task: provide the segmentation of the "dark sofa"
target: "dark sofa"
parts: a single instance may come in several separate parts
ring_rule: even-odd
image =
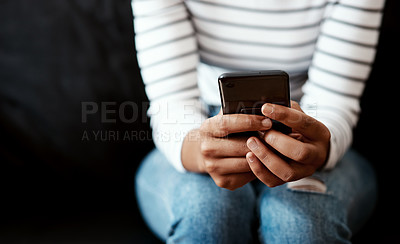
[[[0,4],[0,188],[1,195],[0,224],[0,243],[155,243],[159,242],[145,226],[137,209],[134,194],[134,173],[141,159],[154,147],[146,111],[148,104],[135,56],[130,0],[2,0]],[[396,85],[397,56],[393,61],[387,60],[398,52],[399,18],[394,14],[400,10],[398,0],[387,0],[380,42],[376,61],[361,103],[363,109],[359,125],[355,130],[354,147],[374,163],[378,175],[380,195],[376,211],[364,229],[354,237],[354,242],[378,241],[382,243],[398,241],[400,237],[395,224],[397,201],[394,197],[399,169],[397,156]]]

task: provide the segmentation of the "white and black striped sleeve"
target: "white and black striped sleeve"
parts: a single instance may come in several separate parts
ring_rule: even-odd
[[[320,35],[316,44],[316,48],[308,74],[309,78],[303,88],[304,95],[301,102],[306,112],[315,116],[329,128],[331,133],[331,141],[330,152],[326,168],[332,168],[348,149],[352,141],[352,131],[358,120],[360,109],[359,101],[370,73],[372,64],[374,60],[384,4],[384,0],[364,0],[360,1],[342,0],[331,5],[322,24]]]
[[[199,126],[206,116],[199,99],[200,94],[197,84],[197,67],[199,60],[197,45],[192,24],[189,19],[189,15],[183,0],[132,0],[132,6],[134,18],[135,40],[138,62],[148,98],[150,102],[149,114],[153,131],[153,138],[156,146],[179,171],[185,171],[181,163],[181,148],[183,140],[188,131]]]

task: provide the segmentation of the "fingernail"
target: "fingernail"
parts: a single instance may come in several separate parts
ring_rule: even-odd
[[[248,160],[250,163],[254,162],[254,159],[252,155],[250,154],[247,155]]]
[[[272,126],[272,123],[270,119],[268,118],[266,118],[261,121],[261,122],[264,127],[269,128]]]
[[[263,105],[262,108],[262,113],[266,116],[267,116],[273,113],[274,112],[274,108],[273,104],[269,104],[267,103]]]
[[[253,150],[258,148],[258,144],[257,143],[254,139],[250,138],[247,143],[247,144],[249,148],[249,149]]]

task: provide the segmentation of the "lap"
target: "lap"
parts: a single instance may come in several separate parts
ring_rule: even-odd
[[[261,226],[260,231],[262,235],[268,235],[267,238],[274,238],[274,233],[279,232],[278,228],[284,228],[293,230],[303,228],[301,232],[312,233],[316,228],[318,232],[338,232],[329,234],[340,235],[345,239],[349,239],[352,232],[356,232],[368,218],[374,207],[376,199],[376,181],[373,169],[367,161],[353,150],[349,150],[346,154],[333,170],[314,173],[314,177],[321,180],[326,186],[326,193],[316,193],[304,192],[290,189],[285,185],[274,188],[269,188],[261,183],[256,186],[257,191],[259,195],[258,207]],[[320,238],[317,235],[312,238]],[[325,239],[328,234],[324,233]],[[300,238],[301,234],[296,236]]]
[[[246,229],[248,225],[243,227],[243,221],[249,222],[254,217],[252,212],[255,207],[256,197],[253,189],[249,184],[235,191],[219,188],[209,176],[205,174],[191,173],[181,173],[177,171],[167,162],[165,157],[159,151],[155,149],[144,159],[136,175],[136,192],[138,203],[144,218],[150,227],[161,239],[165,240],[176,232],[177,224],[188,219],[195,225],[207,225],[207,229],[221,229],[217,226],[228,226],[234,229]]]
[[[326,193],[322,194],[300,192],[288,189],[285,185],[274,188],[269,188],[260,182],[254,182],[234,191],[219,188],[208,175],[193,173],[181,173],[176,171],[156,148],[144,159],[136,177],[136,191],[138,203],[145,220],[153,231],[163,240],[171,236],[176,229],[176,225],[186,216],[194,216],[191,221],[199,221],[198,225],[223,225],[227,222],[242,222],[237,226],[230,226],[235,229],[251,226],[252,217],[256,206],[256,195],[258,195],[258,209],[260,220],[260,234],[263,235],[262,228],[276,228],[268,230],[270,234],[280,229],[283,220],[296,226],[300,221],[311,228],[317,224],[324,226],[336,221],[340,226],[343,235],[347,235],[361,226],[361,225],[373,208],[375,202],[376,184],[373,171],[366,160],[353,151],[349,151],[332,171],[317,172],[315,176],[321,179],[326,185],[327,189]],[[228,221],[229,215],[236,220]],[[202,215],[197,219],[195,215]],[[243,221],[249,222],[244,225]]]

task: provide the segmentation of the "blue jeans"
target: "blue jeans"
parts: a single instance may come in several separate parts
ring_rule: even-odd
[[[234,191],[220,188],[215,184],[211,177],[205,174],[191,173],[178,173],[159,150],[155,149],[146,156],[137,172],[136,179],[136,196],[141,213],[149,227],[160,239],[169,243],[176,243],[241,244],[254,242],[269,243],[350,243],[351,235],[361,228],[373,211],[377,196],[377,187],[374,171],[368,161],[353,150],[349,150],[332,171],[316,172],[313,176],[323,181],[327,188],[326,193],[313,193],[288,189],[286,185],[270,188],[256,180]],[[211,117],[219,112],[220,106],[208,106]]]
[[[351,234],[360,228],[372,212],[376,201],[376,179],[372,168],[368,162],[353,150],[349,151],[333,170],[325,172],[317,172],[313,174],[324,181],[327,187],[326,193],[314,193],[302,192],[288,189],[286,185],[270,188],[256,180],[234,191],[219,188],[208,175],[195,173],[178,173],[158,150],[154,149],[143,161],[136,174],[136,192],[139,207],[144,218],[149,227],[159,238],[168,243],[247,243],[258,240],[263,243],[350,243]]]

